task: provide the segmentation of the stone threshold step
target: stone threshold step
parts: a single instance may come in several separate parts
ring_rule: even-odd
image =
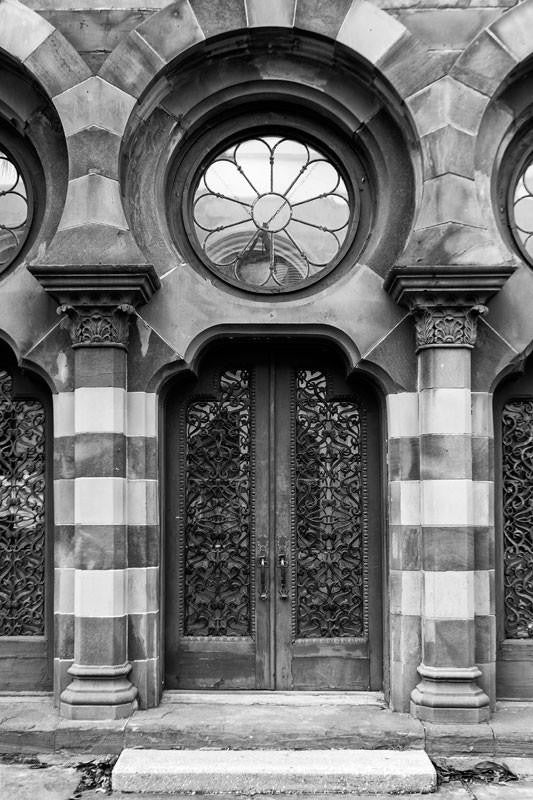
[[[132,748],[123,750],[113,770],[112,785],[114,792],[160,793],[169,794],[217,793],[284,794],[298,793],[313,794],[338,793],[428,793],[436,790],[436,772],[425,751],[419,750],[239,750],[161,750]]]

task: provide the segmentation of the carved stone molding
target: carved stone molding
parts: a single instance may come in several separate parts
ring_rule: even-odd
[[[415,317],[417,350],[433,347],[452,347],[473,348],[476,342],[478,318],[487,311],[485,303],[499,291],[515,269],[511,264],[498,267],[489,267],[469,265],[429,266],[412,265],[414,266],[393,267],[383,286],[395,302],[408,308]]]
[[[416,324],[416,341],[417,351],[425,348],[436,347],[464,347],[473,348],[476,342],[477,334],[477,319],[488,310],[481,304],[469,308],[449,306],[429,306],[423,307],[417,306],[412,309]]]
[[[30,267],[30,271],[39,281],[43,287],[59,304],[58,313],[64,314],[73,342],[73,347],[102,346],[127,347],[130,316],[135,313],[135,307],[148,302],[161,285],[153,265],[142,264],[111,267],[104,265],[59,266],[37,265]]]
[[[128,343],[130,316],[135,313],[134,307],[128,304],[122,304],[113,308],[106,307],[82,306],[74,307],[66,304],[58,307],[58,314],[64,314],[68,320],[67,324],[71,336],[73,348],[80,347],[109,346],[126,348]]]

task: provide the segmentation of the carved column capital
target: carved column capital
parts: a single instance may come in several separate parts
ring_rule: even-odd
[[[416,325],[416,343],[417,351],[427,348],[444,347],[460,347],[473,348],[476,342],[477,334],[477,322],[479,317],[488,311],[485,305],[479,304],[470,307],[431,305],[423,306],[415,305],[412,310]]]
[[[122,304],[115,306],[75,306],[64,304],[58,307],[57,313],[64,316],[65,326],[69,329],[73,348],[82,347],[116,347],[127,348],[129,333],[130,316],[136,313],[134,307],[129,304]]]

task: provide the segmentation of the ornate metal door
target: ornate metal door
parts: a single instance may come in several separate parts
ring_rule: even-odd
[[[533,699],[533,460],[533,371],[530,364],[523,376],[510,378],[497,392],[495,402],[495,431],[497,462],[501,479],[497,493],[498,557],[498,610],[497,693],[500,698]]]
[[[342,379],[342,369],[331,353],[315,348],[315,357],[309,361],[300,351],[271,349],[269,353],[240,354],[236,359],[218,353],[197,383],[169,398],[167,447],[168,493],[167,539],[169,544],[166,577],[167,615],[166,619],[167,685],[172,688],[347,689],[379,688],[381,681],[381,621],[379,494],[378,412],[368,391],[354,390]]]

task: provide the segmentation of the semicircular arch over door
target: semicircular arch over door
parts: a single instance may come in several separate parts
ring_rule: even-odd
[[[218,345],[202,362],[198,380],[190,377],[171,388],[166,401],[165,467],[166,471],[166,688],[195,689],[365,690],[382,688],[381,505],[381,460],[378,403],[365,383],[347,381],[342,363],[332,350],[320,345],[301,347],[271,343],[228,349]]]

